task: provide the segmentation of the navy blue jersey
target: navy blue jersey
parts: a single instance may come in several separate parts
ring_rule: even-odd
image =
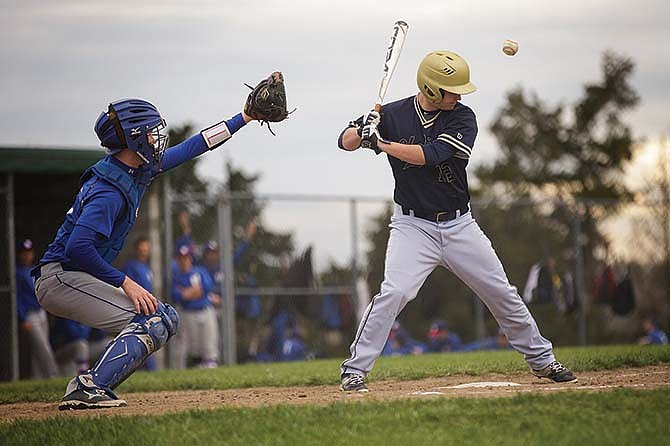
[[[426,112],[421,109],[417,97],[413,96],[383,106],[381,112],[380,134],[384,139],[404,144],[418,144],[423,148],[426,164],[422,166],[414,165],[388,155],[395,180],[394,200],[397,204],[421,213],[434,213],[465,208],[470,200],[466,170],[477,133],[476,114],[467,106],[458,102],[453,110],[445,111]],[[354,123],[362,125],[362,117]]]

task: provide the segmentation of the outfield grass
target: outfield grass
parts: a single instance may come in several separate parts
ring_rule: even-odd
[[[406,444],[415,445],[590,445],[665,445],[670,434],[669,423],[670,389],[651,391],[620,390],[604,393],[559,393],[548,395],[522,395],[510,398],[443,398],[423,400],[403,400],[384,403],[337,403],[326,407],[308,406],[283,406],[255,409],[220,409],[208,411],[193,411],[161,416],[133,417],[102,417],[89,419],[61,417],[38,421],[22,421],[0,425],[0,436],[7,445],[24,444],[45,446],[54,444],[81,445],[100,444],[111,445],[146,444],[152,445],[191,444],[254,445],[346,445],[385,446]]]
[[[317,360],[308,362],[251,364],[207,370],[195,370],[148,372],[138,372],[118,388],[119,393],[158,391],[163,390],[216,389],[242,388],[265,386],[284,386],[334,384],[339,382],[339,360]],[[513,351],[492,351],[486,352],[437,354],[431,355],[380,358],[369,380],[395,379],[406,380],[459,374],[476,375],[491,373],[510,373],[526,371],[527,367],[521,356]],[[612,346],[577,348],[561,348],[556,351],[557,358],[576,371],[612,369],[629,366],[641,366],[670,362],[670,346],[635,346]],[[0,384],[0,404],[30,401],[57,401],[61,396],[68,379],[62,378],[42,381],[24,381]]]

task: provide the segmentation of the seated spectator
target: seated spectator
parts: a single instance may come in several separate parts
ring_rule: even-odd
[[[307,348],[300,334],[298,327],[294,325],[287,327],[284,337],[279,357],[279,361],[293,361],[306,359],[307,355]]]
[[[449,330],[447,322],[443,320],[436,320],[431,325],[428,334],[427,349],[431,352],[440,352],[459,351],[462,347],[462,341],[459,335]]]
[[[646,335],[639,339],[639,343],[643,345],[648,345],[655,344],[664,345],[668,344],[668,340],[667,336],[658,326],[655,316],[651,315],[645,317],[642,321],[642,327]]]
[[[51,340],[55,355],[61,375],[66,376],[78,375],[89,369],[89,348],[88,339],[91,332],[91,328],[78,322],[58,317],[55,320],[54,328],[52,332]]]
[[[407,355],[418,355],[424,353],[426,350],[426,346],[422,343],[410,337],[406,331],[396,319],[393,324],[387,341],[382,352],[382,355],[390,356]]]
[[[459,351],[467,351],[490,350],[497,350],[510,349],[511,347],[507,338],[501,330],[499,330],[497,336],[486,337],[482,339],[464,345]]]
[[[219,335],[217,314],[210,299],[210,290],[207,286],[208,281],[203,278],[204,273],[202,269],[193,265],[192,248],[189,244],[178,245],[176,258],[178,267],[177,273],[173,276],[172,291],[172,297],[174,301],[181,309],[181,336],[187,355],[198,361],[201,368],[212,368],[217,367],[219,358]],[[188,357],[181,360],[188,362]]]
[[[31,365],[31,377],[35,379],[56,377],[58,373],[58,368],[49,340],[49,327],[47,314],[38,303],[34,290],[34,283],[30,273],[34,263],[35,255],[32,240],[24,239],[19,243],[17,251],[16,278],[16,285],[18,320],[21,331],[28,339],[30,347]]]

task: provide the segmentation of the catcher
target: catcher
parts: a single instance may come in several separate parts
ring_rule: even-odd
[[[146,289],[112,266],[135,220],[146,189],[154,177],[221,145],[248,122],[255,119],[262,123],[281,121],[287,117],[285,89],[281,73],[275,72],[252,89],[242,113],[203,130],[198,134],[167,150],[166,123],[155,106],[142,99],[126,99],[114,102],[97,119],[94,129],[107,155],[84,172],[81,178],[81,187],[58,232],[32,273],[38,300],[42,307],[52,314],[118,335],[106,348],[93,367],[74,377],[68,384],[59,409],[84,409],[126,406],[125,402],[117,397],[113,390],[138,368],[150,354],[164,346],[177,331],[179,324],[179,314],[170,305],[162,303]]]

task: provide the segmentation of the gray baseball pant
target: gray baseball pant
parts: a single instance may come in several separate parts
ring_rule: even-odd
[[[535,321],[514,286],[510,284],[502,265],[490,242],[469,212],[450,221],[437,223],[405,215],[397,204],[390,225],[390,234],[386,255],[384,280],[380,291],[367,308],[350,349],[351,357],[342,363],[341,372],[365,375],[371,371],[386,342],[393,322],[408,302],[414,299],[429,274],[438,266],[443,266],[452,272],[460,279],[484,302],[495,318],[514,349],[524,355],[526,361],[532,369],[542,369],[555,360],[551,343],[541,335]]]
[[[30,331],[26,332],[30,344],[31,358],[31,377],[35,379],[56,377],[58,374],[58,369],[54,354],[49,341],[49,326],[46,312],[40,308],[39,310],[31,311],[26,314],[26,321],[30,323],[31,327]]]
[[[126,327],[130,321],[136,314],[133,304],[121,288],[117,288],[102,281],[87,273],[78,271],[64,271],[59,263],[50,263],[42,267],[40,276],[34,285],[39,304],[51,314],[76,321],[88,326],[100,329],[107,332],[116,334]]]
[[[202,361],[214,361],[218,363],[219,359],[219,334],[218,327],[217,312],[215,308],[211,306],[200,310],[188,310],[182,308],[179,312],[181,319],[181,328],[179,336],[183,337],[181,341],[184,354],[183,362],[189,356],[193,356],[200,357]]]

